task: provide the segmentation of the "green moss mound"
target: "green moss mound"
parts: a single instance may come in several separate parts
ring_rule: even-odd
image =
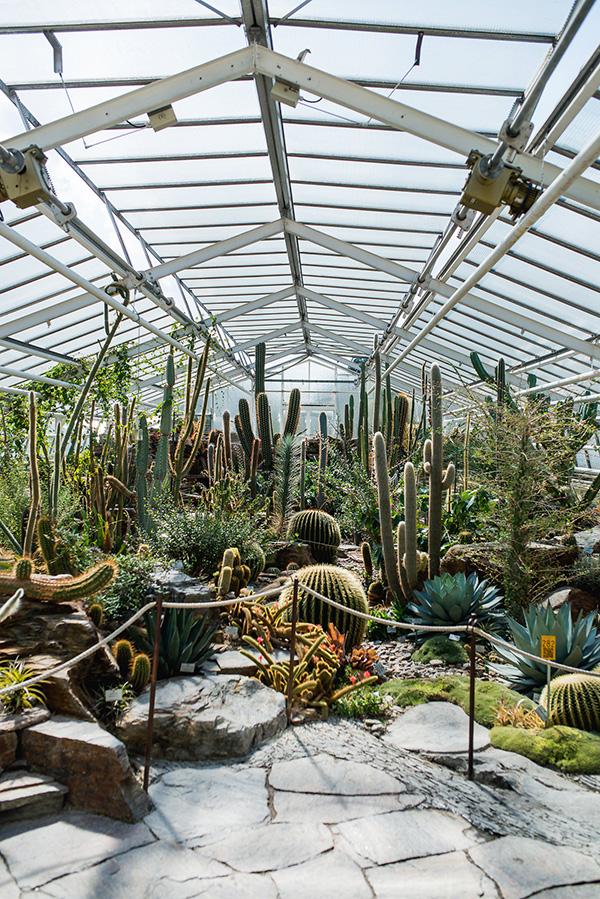
[[[431,679],[423,678],[390,680],[381,689],[392,696],[396,704],[401,707],[412,706],[432,701],[447,701],[461,706],[468,714],[469,706],[469,680],[468,676],[449,675]],[[526,708],[534,708],[535,704],[529,700],[524,700],[521,695],[498,683],[491,681],[484,681],[477,679],[476,683],[475,700],[475,719],[481,725],[489,728],[493,727],[498,707],[501,701],[508,706],[515,707],[519,702]]]
[[[546,729],[524,729],[507,726],[491,728],[491,745],[497,748],[518,753],[543,766],[554,768],[564,773],[577,774],[600,774],[600,736],[565,726],[553,726]]]
[[[414,652],[412,656],[412,660],[421,664],[426,664],[435,659],[441,660],[448,664],[457,666],[468,662],[469,657],[464,647],[459,641],[451,640],[447,637],[443,636],[435,636],[426,640],[421,647]]]

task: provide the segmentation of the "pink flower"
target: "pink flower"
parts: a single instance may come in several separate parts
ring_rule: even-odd
[[[353,674],[349,679],[351,684],[355,684],[357,679]]]
[[[260,636],[258,637],[257,638],[257,643],[262,644],[264,642],[262,637]]]

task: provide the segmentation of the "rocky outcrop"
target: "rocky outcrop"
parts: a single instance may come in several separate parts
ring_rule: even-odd
[[[129,822],[139,821],[149,810],[148,800],[132,771],[125,747],[118,739],[95,723],[62,716],[55,716],[47,721],[27,729],[23,735],[23,754],[28,765],[34,770],[49,774],[68,787],[70,803],[77,808]]]
[[[38,672],[46,671],[75,656],[98,642],[99,633],[81,606],[75,605],[57,605],[25,600],[18,613],[3,623],[0,638],[0,655],[9,659],[18,658]],[[118,676],[118,669],[112,655],[106,648],[102,648],[64,673],[50,679],[44,689],[49,710],[59,714],[92,719],[90,695],[90,690],[105,682]]]
[[[177,760],[218,759],[243,756],[262,742],[280,733],[286,726],[285,701],[283,696],[253,679],[237,675],[210,675],[203,677],[185,677],[173,678],[159,682],[157,686],[154,725],[154,756]],[[117,734],[132,752],[142,752],[145,743],[149,695],[147,690],[136,698],[117,723]]]
[[[468,575],[474,572],[498,585],[502,584],[502,561],[501,544],[489,542],[474,544],[458,544],[451,547],[446,553],[441,563],[441,571],[456,574],[462,572]],[[533,572],[541,575],[549,571],[557,577],[570,569],[577,559],[579,551],[577,545],[554,545],[538,543],[530,543],[527,548],[526,562]]]
[[[24,729],[47,720],[51,716],[47,708],[39,707],[30,709],[14,715],[5,714],[0,716],[0,772],[14,763],[19,754],[20,739]]]

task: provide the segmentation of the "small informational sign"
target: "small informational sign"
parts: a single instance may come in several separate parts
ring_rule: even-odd
[[[194,662],[188,662],[186,663],[181,663],[180,668],[180,673],[187,674],[194,674],[196,666]]]
[[[542,635],[540,639],[540,657],[546,660],[552,661],[556,661],[556,649],[557,639],[555,635]]]

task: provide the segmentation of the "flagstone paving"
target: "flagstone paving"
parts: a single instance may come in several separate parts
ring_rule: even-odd
[[[464,767],[464,755],[439,753],[434,759],[378,739],[357,723],[328,721],[290,729],[240,762],[221,764],[159,762],[153,770],[152,813],[135,826],[68,810],[57,816],[0,826],[0,899],[137,899],[372,899],[528,899],[591,899],[600,895],[600,794],[594,781],[583,784],[544,769],[514,754],[483,747],[476,755],[477,782],[470,783],[457,768]]]

